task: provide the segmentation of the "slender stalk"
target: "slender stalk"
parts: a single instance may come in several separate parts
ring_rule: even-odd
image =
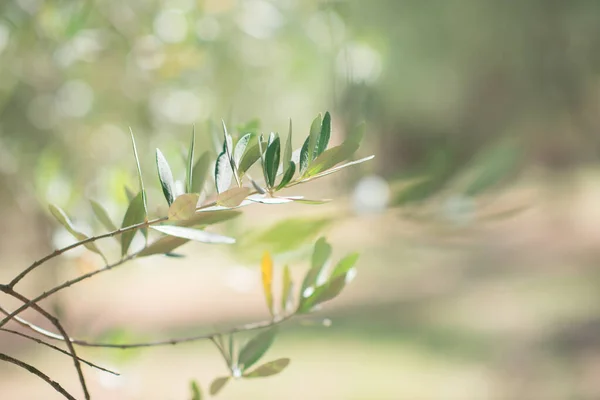
[[[66,355],[71,356],[68,352],[58,347],[51,344],[40,339],[26,334],[21,332],[8,329],[4,328],[0,328],[0,332],[1,331],[19,336],[35,342],[42,345],[46,346]],[[97,365],[82,358],[77,357],[80,361],[86,364],[91,367],[111,374],[117,376],[121,375],[119,373],[115,372]]]
[[[77,400],[73,396],[66,391],[60,384],[53,380],[38,369],[29,364],[11,357],[5,354],[0,353],[0,360],[6,361],[14,364],[24,369],[37,376],[53,387],[56,391],[63,395],[66,398],[70,400]]]

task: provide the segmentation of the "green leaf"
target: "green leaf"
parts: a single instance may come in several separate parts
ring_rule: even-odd
[[[246,147],[246,150],[241,159],[238,166],[238,173],[240,177],[244,175],[247,170],[261,157],[259,142],[259,136],[254,135]],[[260,145],[266,145],[266,142],[262,141]]]
[[[117,230],[116,226],[114,224],[110,218],[107,212],[103,206],[94,200],[90,200],[91,206],[95,216],[98,220],[104,227],[106,229],[111,232]]]
[[[168,219],[172,221],[188,220],[195,216],[196,212],[197,205],[199,198],[199,194],[183,194],[176,198],[169,208],[168,213]]]
[[[142,174],[140,165],[139,158],[133,133],[133,132],[130,126],[130,131],[133,150],[135,159],[139,183],[139,189],[142,194],[143,205],[145,214],[144,217],[146,218],[148,214],[147,207],[147,201],[146,194],[143,182]]]
[[[71,220],[63,210],[53,204],[49,205],[49,209],[51,213],[54,217],[67,231],[79,241],[87,240],[89,237],[76,229],[75,228]],[[89,250],[100,255],[106,263],[106,259],[103,254],[99,249],[94,242],[90,242],[83,245]]]
[[[289,131],[285,147],[282,161],[282,165],[286,168],[285,173],[287,173],[287,170],[291,167],[290,163],[292,160],[292,155],[293,151],[292,146],[292,121],[290,118],[289,127]]]
[[[235,147],[233,154],[234,163],[237,169],[238,168],[242,159],[250,142],[256,135],[252,133],[247,133],[238,140]]]
[[[149,256],[157,254],[166,254],[171,252],[189,241],[189,239],[182,238],[173,236],[164,236],[149,245],[142,250],[138,253],[138,257],[142,257]]]
[[[250,189],[246,187],[236,187],[219,194],[217,198],[217,204],[221,206],[231,208],[239,206],[246,198],[250,194]]]
[[[242,211],[231,210],[209,211],[203,211],[199,210],[192,218],[186,220],[180,221],[175,221],[176,225],[189,227],[194,226],[205,226],[214,224],[226,221],[234,218],[242,214]]]
[[[195,380],[191,382],[190,387],[192,395],[191,400],[202,400],[202,396],[200,387],[197,381],[196,382]]]
[[[301,149],[300,154],[299,160],[300,170],[300,175],[304,175],[308,167],[310,162],[309,145],[309,141],[310,137],[307,137]]]
[[[129,189],[129,187],[125,186],[124,189],[127,199],[129,203],[132,201],[135,196],[134,192]]]
[[[266,377],[270,376],[275,375],[281,372],[288,366],[290,362],[290,358],[282,358],[264,364],[260,366],[251,372],[243,375],[245,378],[249,378]]]
[[[215,233],[207,232],[203,230],[185,227],[168,225],[162,225],[158,226],[152,226],[151,228],[168,235],[201,242],[215,244],[231,244],[235,243],[235,239],[230,237],[223,236]]]
[[[309,164],[315,159],[317,146],[321,132],[322,121],[322,117],[320,113],[319,113],[312,123],[310,129],[308,140],[308,148]]]
[[[290,182],[294,175],[296,169],[295,167],[295,163],[292,161],[290,161],[289,164],[281,181],[277,187],[276,190],[280,190],[284,188]]]
[[[280,155],[280,140],[279,135],[276,135],[269,145],[266,151],[265,160],[265,170],[267,178],[267,184],[269,188],[273,187],[275,183],[275,179],[277,175],[277,171],[279,167]]]
[[[357,261],[359,257],[359,253],[351,253],[339,261],[333,270],[330,279],[331,280],[343,275],[345,275],[353,268]]]
[[[376,156],[372,155],[367,157],[334,167],[319,173],[312,175],[308,178],[301,181],[301,182],[305,182],[332,174],[350,166],[356,165],[371,160]]]
[[[218,394],[229,381],[231,377],[220,377],[213,380],[213,381],[210,386],[210,392],[211,396],[214,396]]]
[[[231,185],[233,177],[233,171],[226,148],[226,144],[223,145],[223,151],[219,155],[216,162],[215,167],[215,181],[217,193],[221,193],[226,191]]]
[[[305,313],[310,311],[317,305],[336,297],[341,293],[349,279],[349,273],[337,277],[316,288],[310,296],[300,298],[300,304],[297,313]]]
[[[331,117],[329,112],[326,112],[322,122],[320,134],[318,138],[317,145],[313,158],[316,158],[325,151],[328,145],[330,139],[331,131]]]
[[[237,363],[235,349],[234,335],[230,334],[228,338],[228,352],[231,366],[237,365]]]
[[[194,164],[195,154],[194,155],[195,149],[195,125],[194,125],[191,138],[191,141],[188,154],[186,173],[186,193],[192,193],[193,181]]]
[[[203,153],[195,164],[192,171],[192,176],[191,193],[200,193],[203,191],[207,175],[210,165],[210,153],[207,151]]]
[[[262,332],[255,336],[243,346],[239,353],[238,364],[242,367],[242,371],[246,370],[256,363],[266,352],[271,346],[275,337],[277,329],[275,327]]]
[[[284,268],[282,280],[282,284],[281,307],[281,312],[284,313],[290,308],[293,301],[292,294],[292,286],[293,284],[289,267],[287,264]]]
[[[143,201],[142,192],[139,192],[130,203],[127,209],[122,223],[121,228],[125,228],[134,225],[144,222],[145,216]],[[130,230],[121,234],[121,251],[123,256],[126,255],[130,245],[137,230]]]
[[[311,287],[315,287],[325,267],[327,262],[331,256],[332,250],[331,246],[323,236],[316,241],[314,248],[311,261],[311,267],[306,274],[301,287],[300,297],[304,297],[307,289]]]
[[[235,164],[233,157],[233,140],[230,134],[228,133],[226,125],[224,120],[222,120],[222,124],[224,136],[224,148],[226,152],[230,165],[230,167],[233,173],[235,180],[240,187],[240,182],[239,178],[237,174],[237,167]]]
[[[174,184],[173,176],[169,165],[161,151],[158,149],[156,149],[156,160],[159,178],[164,195],[170,207],[173,202],[175,197]]]

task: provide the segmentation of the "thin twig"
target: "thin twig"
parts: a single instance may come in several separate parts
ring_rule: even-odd
[[[86,400],[90,400],[90,397],[85,380],[79,359],[78,358],[74,347],[70,340],[65,341],[65,342],[75,366],[82,389]],[[31,307],[46,318],[59,331],[63,338],[70,338],[57,318],[47,312],[36,303],[32,303]],[[5,285],[1,285],[0,290],[8,295],[16,298],[25,303],[31,302],[29,299]]]
[[[40,339],[26,334],[21,332],[8,329],[4,328],[0,328],[0,331],[2,331],[16,335],[46,346],[51,348],[61,353],[66,355],[71,356],[68,352],[58,347],[51,344]],[[91,367],[111,374],[116,376],[120,376],[120,374],[103,367],[99,366],[80,357],[77,358],[84,363]]]
[[[36,368],[31,365],[2,353],[0,353],[0,359],[14,364],[20,367],[25,369],[43,380],[53,387],[56,391],[63,395],[66,398],[70,400],[77,400],[73,396],[66,391],[60,384],[53,380],[49,377]]]

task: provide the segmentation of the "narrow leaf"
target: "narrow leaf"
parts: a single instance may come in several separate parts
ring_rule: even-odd
[[[358,160],[346,163],[330,169],[324,171],[314,175],[312,175],[307,179],[302,180],[301,182],[306,182],[314,179],[323,177],[333,173],[337,172],[342,169],[368,161],[372,160],[372,159],[376,156],[372,155]]]
[[[124,228],[144,222],[145,216],[143,201],[142,192],[139,192],[130,203],[126,211],[121,227]],[[122,255],[126,255],[135,234],[137,230],[130,230],[121,234],[121,249]]]
[[[359,257],[359,253],[351,253],[339,261],[333,270],[331,275],[330,280],[332,280],[340,276],[345,275],[353,268],[357,261]]]
[[[290,270],[288,264],[284,268],[282,280],[282,284],[281,307],[281,312],[284,313],[289,309],[291,297],[290,295],[292,292],[292,280]]]
[[[281,372],[288,366],[290,362],[290,358],[282,358],[264,364],[260,366],[251,372],[243,375],[245,378],[249,378],[266,377],[270,376],[275,375]]]
[[[220,244],[231,244],[235,243],[235,239],[206,231],[192,228],[166,225],[161,225],[159,226],[152,226],[151,228],[168,235],[201,242],[205,243]]]
[[[135,196],[135,193],[129,189],[130,188],[126,186],[125,185],[124,190],[129,204],[132,201]]]
[[[260,139],[256,135],[251,138],[249,143],[246,148],[247,148],[240,161],[238,167],[238,172],[239,176],[243,176],[245,173],[261,156],[259,142]],[[266,145],[266,142],[262,141],[260,145]]]
[[[94,200],[90,200],[91,206],[95,216],[98,220],[104,227],[106,229],[111,232],[117,230],[116,226],[114,224],[110,218],[107,212],[103,206]]]
[[[307,199],[302,198],[298,199],[292,199],[294,202],[311,205],[318,205],[325,204],[332,201],[330,200],[332,199]]]
[[[207,175],[210,165],[210,153],[207,151],[203,153],[195,164],[192,170],[192,179],[191,188],[190,192],[195,193],[200,193],[203,191]]]
[[[159,178],[164,195],[169,205],[173,203],[175,196],[175,187],[172,173],[168,163],[160,150],[156,148],[156,160]]]
[[[168,213],[168,219],[174,221],[186,220],[190,219],[194,217],[196,213],[197,204],[199,199],[199,194],[183,194],[175,199],[169,208]]]
[[[79,241],[88,239],[88,236],[77,230],[70,219],[67,215],[63,210],[53,204],[49,205],[49,209],[51,213],[58,222],[72,235]],[[99,249],[94,242],[89,242],[84,245],[87,249],[98,254],[106,261],[106,260],[103,254]]]
[[[205,211],[199,210],[193,217],[189,219],[175,222],[176,225],[181,226],[191,227],[206,226],[214,224],[223,222],[234,218],[242,214],[240,211],[231,210],[213,211]]]
[[[277,329],[273,328],[264,331],[260,333],[247,342],[240,351],[238,359],[238,363],[243,369],[244,372],[253,365],[263,356],[273,343]]]
[[[290,182],[294,175],[296,169],[294,161],[290,161],[285,173],[281,181],[277,187],[276,190],[280,190],[284,188]]]
[[[306,298],[301,297],[300,304],[297,313],[305,313],[310,311],[319,304],[332,299],[339,295],[344,288],[348,279],[348,273],[343,275],[339,276],[316,288],[312,294]]]
[[[271,188],[274,186],[280,159],[280,139],[278,135],[276,135],[269,145],[266,151],[265,160],[266,168],[265,170],[267,178],[267,185]]]
[[[321,129],[318,139],[317,144],[313,158],[315,159],[326,150],[330,139],[331,131],[331,117],[329,112],[326,112],[322,122]]]
[[[239,206],[246,198],[250,192],[250,189],[246,187],[240,187],[236,188],[233,188],[219,194],[217,198],[217,204],[221,206],[233,208]]]
[[[194,155],[195,149],[195,124],[192,131],[192,132],[190,145],[188,155],[186,173],[186,187],[185,189],[186,193],[192,193],[193,181],[194,164],[195,154]]]
[[[286,167],[286,174],[288,169],[291,167],[290,163],[292,160],[293,149],[292,148],[293,143],[292,142],[292,121],[290,118],[289,126],[289,130],[287,139],[284,151],[282,162],[283,166]]]
[[[262,258],[261,267],[263,289],[267,306],[269,311],[272,316],[274,315],[273,310],[273,296],[272,292],[273,270],[273,261],[268,251],[265,251]]]
[[[237,365],[237,356],[235,352],[235,348],[234,335],[230,333],[228,340],[228,352],[231,366]]]
[[[310,162],[309,145],[309,141],[310,137],[307,137],[301,149],[299,159],[300,171],[300,175],[304,175],[307,170],[308,167]]]
[[[221,378],[217,378],[211,383],[210,388],[210,395],[213,396],[217,395],[223,388],[228,382],[230,379],[230,377],[219,377]]]
[[[192,381],[190,387],[192,395],[191,400],[202,400],[202,395],[200,387],[197,381],[193,380],[195,381]]]
[[[144,214],[145,219],[148,215],[147,206],[147,201],[146,194],[143,182],[142,174],[140,165],[139,158],[136,145],[132,129],[130,126],[130,131],[133,150],[136,163],[138,177],[139,183],[139,190],[141,190],[145,216]]]
[[[233,140],[230,134],[228,133],[225,122],[226,121],[222,120],[222,124],[224,136],[224,148],[228,158],[233,175],[239,187],[240,185],[240,181],[237,174],[237,168],[234,162],[233,155]]]
[[[321,135],[322,117],[320,113],[319,113],[312,123],[310,129],[308,140],[309,141],[308,145],[308,149],[309,163],[313,161],[316,156],[316,150],[319,139],[320,133]]]
[[[249,142],[256,136],[252,133],[247,133],[240,138],[236,144],[235,148],[233,152],[233,157],[236,168],[239,168],[240,163],[248,146]]]
[[[315,244],[311,261],[311,267],[306,274],[301,287],[300,297],[306,297],[306,290],[311,287],[315,287],[318,279],[325,267],[326,263],[331,255],[332,249],[325,239],[326,238],[320,237]]]
[[[189,241],[189,239],[182,238],[173,236],[164,236],[149,245],[142,250],[138,253],[138,257],[143,257],[158,254],[166,254],[171,252]]]
[[[226,150],[226,146],[224,143],[224,148],[217,158],[215,166],[215,181],[217,193],[221,193],[226,191],[231,185],[233,177],[233,171],[231,167],[231,163],[228,155]]]
[[[265,179],[265,183],[268,187],[268,179],[266,166],[265,157],[265,152],[263,149],[263,137],[264,136],[260,135],[258,143],[260,155],[261,163],[261,168],[263,173],[264,181]],[[267,147],[268,149],[268,145],[267,143]]]

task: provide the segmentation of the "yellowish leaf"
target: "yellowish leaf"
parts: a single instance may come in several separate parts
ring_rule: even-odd
[[[168,212],[168,216],[169,220],[187,220],[193,217],[196,213],[196,209],[199,198],[199,194],[184,194],[177,197],[175,201],[170,205]]]
[[[263,255],[261,266],[263,287],[264,293],[269,311],[273,316],[273,297],[272,292],[273,270],[273,262],[269,252],[265,251]]]
[[[231,208],[239,206],[246,198],[250,194],[250,189],[245,187],[236,187],[223,192],[218,195],[217,200],[217,204],[221,206]]]

